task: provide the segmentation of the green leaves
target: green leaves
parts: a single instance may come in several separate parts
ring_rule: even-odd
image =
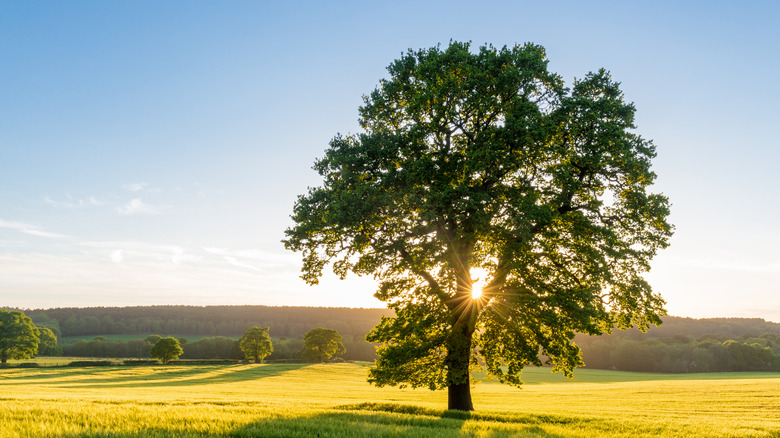
[[[177,359],[183,352],[179,340],[173,337],[162,337],[153,345],[150,351],[151,358],[159,359],[163,364],[167,364],[171,361]]]
[[[39,331],[30,318],[19,311],[11,311],[0,309],[0,362],[4,364],[10,359],[26,359],[35,355],[37,351],[39,343]]]
[[[270,355],[273,351],[273,347],[271,338],[269,334],[270,327],[261,327],[255,326],[248,329],[239,341],[239,347],[246,357],[252,359],[257,363],[261,363],[266,356]]]
[[[332,357],[344,354],[346,350],[342,342],[342,336],[334,329],[320,328],[316,328],[309,331],[304,337],[304,347],[302,353],[302,357],[306,360],[324,362],[328,360]]]
[[[655,253],[666,246],[674,228],[667,222],[669,203],[665,196],[648,191],[656,176],[649,167],[656,151],[652,143],[633,133],[635,109],[606,70],[590,73],[567,90],[559,76],[548,71],[544,48],[532,44],[498,49],[488,45],[473,52],[468,43],[451,42],[449,46],[407,52],[388,67],[389,76],[367,97],[359,111],[363,134],[336,136],[315,168],[322,175],[324,184],[298,199],[293,216],[295,225],[286,231],[285,247],[304,253],[303,279],[315,284],[327,264],[342,278],[350,273],[374,276],[381,284],[376,295],[396,311],[395,319],[385,319],[368,338],[383,345],[369,379],[378,385],[395,384],[438,388],[467,383],[469,365],[477,354],[484,359],[489,373],[516,385],[523,366],[547,361],[568,375],[581,363],[578,348],[571,342],[574,332],[595,334],[613,329],[660,323],[664,302],[641,277]],[[472,267],[488,271],[489,291],[479,300],[471,299]]]

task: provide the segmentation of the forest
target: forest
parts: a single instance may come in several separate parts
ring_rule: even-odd
[[[392,314],[386,309],[246,306],[141,306],[129,307],[62,308],[23,310],[37,325],[50,328],[58,335],[61,355],[77,357],[148,358],[151,345],[146,338],[150,335],[174,336],[180,339],[184,352],[181,359],[243,359],[237,340],[251,326],[269,326],[275,351],[266,359],[272,361],[300,360],[304,334],[316,326],[335,329],[343,336],[346,353],[341,357],[346,360],[374,360],[374,346],[365,340],[365,336],[379,321],[381,317]],[[663,318],[663,324],[644,333],[635,329],[597,336],[576,335],[575,341],[581,348],[586,367],[600,369],[675,373],[741,371],[780,371],[780,324],[754,318],[719,318],[697,319],[668,316]]]

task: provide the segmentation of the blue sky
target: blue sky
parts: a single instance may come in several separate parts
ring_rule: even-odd
[[[569,81],[601,67],[609,69],[637,110],[637,131],[657,144],[657,190],[670,196],[673,206],[671,221],[678,227],[670,248],[656,258],[648,278],[667,301],[670,314],[695,317],[740,316],[780,321],[780,220],[780,184],[775,172],[780,159],[780,56],[780,7],[773,2],[526,2],[522,1],[280,2],[143,1],[139,2],[74,1],[0,1],[0,305],[33,308],[67,306],[172,304],[253,304],[376,307],[371,279],[325,279],[320,286],[308,287],[298,277],[299,255],[284,251],[281,242],[296,196],[320,181],[311,166],[336,133],[358,132],[357,108],[386,72],[385,68],[405,50],[447,44],[451,39],[500,46],[532,41],[546,47],[551,69]]]

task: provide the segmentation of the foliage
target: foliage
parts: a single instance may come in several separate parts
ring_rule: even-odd
[[[37,352],[40,332],[31,319],[22,312],[18,311],[9,311],[4,309],[0,309],[0,363],[5,364],[10,359],[24,359],[32,357]]]
[[[46,327],[38,327],[39,333],[39,343],[37,353],[38,356],[58,356],[62,354],[62,348],[58,345],[55,333],[50,329]]]
[[[578,80],[568,90],[559,76],[548,71],[544,48],[533,44],[497,49],[487,45],[472,53],[468,44],[453,42],[447,47],[408,52],[389,66],[390,79],[382,80],[360,108],[361,134],[334,137],[324,155],[314,166],[323,178],[323,185],[298,198],[293,213],[295,225],[286,231],[285,247],[303,253],[303,279],[315,285],[327,264],[342,278],[349,273],[374,276],[381,284],[375,296],[386,302],[396,316],[383,318],[368,340],[383,343],[369,380],[378,385],[450,387],[450,408],[470,410],[470,370],[480,355],[490,374],[503,382],[520,385],[520,371],[528,364],[540,365],[540,351],[556,370],[568,375],[582,363],[579,349],[571,340],[576,332],[596,334],[637,325],[643,329],[660,322],[664,302],[642,277],[656,251],[666,247],[672,231],[667,197],[647,191],[656,178],[649,165],[655,153],[652,143],[633,133],[635,107],[625,101],[618,85],[604,69]],[[487,286],[479,299],[471,297],[475,276],[484,277]]]
[[[313,361],[325,362],[335,356],[343,355],[346,351],[343,344],[341,335],[334,329],[322,328],[315,328],[308,332],[304,338],[304,346],[301,355],[304,360]]]
[[[255,363],[261,363],[264,358],[273,352],[273,346],[269,332],[269,327],[260,327],[256,326],[249,329],[239,341],[239,346],[245,357],[253,359]]]
[[[686,373],[750,371],[780,371],[780,355],[773,352],[772,347],[780,354],[780,335],[765,334],[760,337],[742,337],[739,341],[733,339],[721,341],[709,336],[704,336],[697,340],[680,336],[673,338],[662,338],[639,340],[611,336],[603,339],[585,338],[579,340],[586,366],[592,368],[641,372]]]
[[[164,364],[166,364],[173,360],[177,359],[183,352],[178,340],[173,337],[163,337],[153,345],[150,351],[151,357],[158,359]]]

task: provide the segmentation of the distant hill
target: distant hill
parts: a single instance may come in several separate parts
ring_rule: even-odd
[[[102,307],[34,309],[25,311],[37,324],[57,328],[63,337],[114,334],[170,334],[200,336],[241,336],[247,328],[256,325],[271,327],[270,333],[275,337],[300,337],[312,328],[320,326],[337,329],[342,335],[362,337],[385,316],[393,315],[391,310],[374,308],[345,308],[247,305],[235,306],[194,306],[173,305],[167,306]],[[661,326],[653,327],[646,334],[637,330],[615,331],[612,336],[640,339],[670,338],[676,336],[686,336],[697,338],[707,335],[729,339],[767,334],[780,334],[780,323],[769,322],[759,318],[710,318],[700,319],[666,316]]]
[[[333,328],[346,336],[365,336],[371,328],[379,322],[382,316],[391,315],[391,311],[384,309],[312,307],[282,307],[246,305],[242,306],[150,306],[116,307],[61,308],[24,310],[37,324],[57,328],[63,337],[114,334],[165,334],[211,336],[242,336],[247,328],[257,325],[268,326],[273,337],[300,337],[312,328],[321,327]]]
[[[662,317],[663,325],[651,327],[646,334],[635,329],[624,332],[618,331],[612,332],[617,336],[624,336],[634,339],[670,338],[677,336],[688,336],[694,338],[705,336],[711,336],[732,339],[740,337],[752,337],[764,334],[771,334],[780,335],[780,323],[769,322],[759,318],[710,318],[698,319],[670,316]]]

